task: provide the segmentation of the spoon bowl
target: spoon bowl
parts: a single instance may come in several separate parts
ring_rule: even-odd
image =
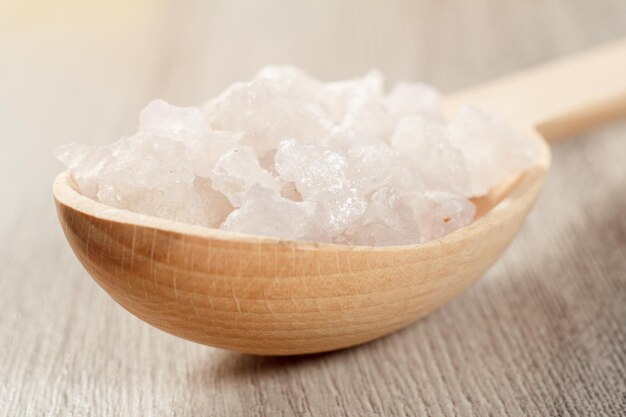
[[[69,173],[59,174],[53,186],[59,217],[69,243],[89,273],[118,303],[143,320],[167,332],[200,343],[250,353],[280,355],[311,353],[338,349],[367,342],[405,326],[435,310],[456,296],[484,273],[499,256],[518,231],[539,192],[549,165],[549,150],[544,141],[535,135],[542,145],[542,157],[539,164],[476,202],[482,216],[467,227],[427,244],[384,247],[351,246],[282,240],[205,228],[148,216],[103,205],[80,194]]]
[[[146,322],[171,334],[203,344],[255,354],[286,355],[322,352],[361,344],[397,330],[432,312],[454,298],[482,275],[499,257],[517,233],[540,191],[550,165],[550,150],[542,135],[551,139],[573,131],[554,128],[576,119],[576,131],[620,115],[626,109],[626,42],[621,42],[449,97],[447,101],[450,111],[462,103],[475,104],[504,115],[540,144],[540,158],[535,166],[495,188],[486,196],[476,200],[477,217],[473,224],[426,244],[382,247],[350,246],[284,240],[217,230],[148,216],[103,205],[80,194],[69,173],[62,173],[54,181],[53,190],[59,218],[67,239],[78,258],[97,283],[126,309]],[[605,74],[602,82],[568,93],[569,80],[563,74],[580,72],[581,68]],[[548,97],[553,105],[544,104],[546,86],[564,92],[559,98]],[[549,133],[541,129],[550,125]]]

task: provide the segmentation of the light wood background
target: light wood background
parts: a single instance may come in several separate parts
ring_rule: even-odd
[[[587,0],[257,1],[0,1],[0,416],[186,416],[393,415],[464,416],[626,416],[626,122],[554,146],[554,166],[540,200],[524,229],[500,261],[479,283],[444,309],[398,333],[361,347],[328,354],[291,358],[254,357],[196,345],[157,331],[124,311],[92,281],[71,252],[57,224],[50,189],[52,179],[62,168],[52,157],[53,148],[65,142],[107,143],[134,130],[139,109],[150,99],[158,96],[178,104],[199,103],[235,80],[249,78],[259,66],[269,63],[295,63],[324,79],[354,76],[375,65],[392,79],[422,79],[448,91],[492,78],[554,57],[626,35],[626,0]]]

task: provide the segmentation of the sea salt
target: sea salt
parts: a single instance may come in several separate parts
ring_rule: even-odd
[[[64,145],[55,154],[67,166],[82,194],[110,206],[173,220],[242,233],[273,236],[285,239],[374,246],[413,244],[434,240],[472,223],[476,210],[470,199],[488,193],[493,186],[533,165],[539,156],[537,144],[496,117],[474,108],[465,107],[447,124],[442,112],[440,95],[432,86],[416,83],[400,83],[385,94],[381,73],[372,70],[359,79],[322,83],[291,67],[266,67],[251,81],[234,85],[201,107],[176,107],[162,100],[151,101],[140,115],[138,132],[107,146]]]

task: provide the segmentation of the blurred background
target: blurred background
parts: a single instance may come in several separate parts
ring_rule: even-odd
[[[139,110],[150,100],[158,97],[178,105],[200,104],[237,80],[250,79],[261,66],[269,64],[294,64],[325,80],[359,76],[374,66],[385,74],[389,85],[398,80],[423,80],[447,91],[473,84],[617,37],[626,31],[626,3],[622,0],[532,0],[527,2],[488,0],[471,1],[453,0],[386,1],[334,0],[207,1],[123,0],[98,1],[64,0],[0,0],[0,110],[2,129],[4,182],[36,157],[36,165],[48,174],[38,191],[48,191],[49,180],[60,167],[49,157],[56,146],[66,142],[107,143],[135,130]],[[13,196],[19,193],[13,180],[5,184]]]
[[[159,97],[178,105],[200,104],[236,80],[249,79],[264,64],[293,64],[324,80],[353,77],[377,66],[391,83],[403,79],[430,82],[446,93],[626,35],[626,0],[390,0],[147,1],[0,0],[0,415],[374,415],[595,415],[621,415],[626,409],[626,328],[625,194],[626,125],[621,123],[555,146],[553,170],[543,195],[523,232],[504,257],[477,286],[438,313],[388,338],[351,350],[305,358],[283,359],[251,357],[191,344],[154,330],[121,309],[90,279],[69,250],[57,223],[51,195],[51,181],[62,168],[51,155],[56,146],[70,142],[105,144],[135,130],[138,112],[149,100]]]

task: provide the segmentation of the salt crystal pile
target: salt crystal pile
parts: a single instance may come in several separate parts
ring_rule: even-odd
[[[495,185],[532,165],[538,159],[538,145],[494,116],[472,108],[464,108],[450,124],[445,124],[438,92],[427,85],[402,82],[385,95],[382,76],[374,70],[359,79],[324,84],[291,67],[266,67],[249,83],[237,83],[202,107],[175,107],[162,100],[154,100],[140,113],[139,132],[108,146],[95,147],[73,144],[60,147],[56,156],[66,164],[82,194],[108,205],[168,219],[236,232],[280,237],[286,239],[361,245],[396,245],[422,243],[448,234],[471,223],[476,211],[469,198],[484,195]]]

